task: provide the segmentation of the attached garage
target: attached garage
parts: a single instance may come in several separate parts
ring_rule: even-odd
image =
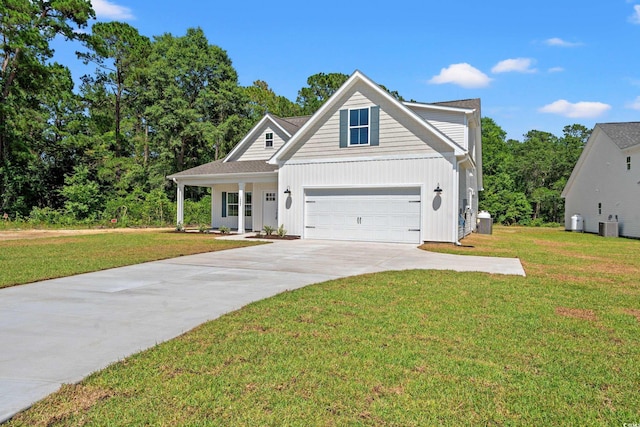
[[[409,243],[416,244],[420,243],[421,227],[421,199],[419,186],[407,188],[385,188],[305,189],[304,237],[310,239],[348,240],[361,241]]]

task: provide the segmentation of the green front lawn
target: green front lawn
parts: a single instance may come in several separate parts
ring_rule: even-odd
[[[11,421],[8,425],[225,425],[329,425],[412,426],[435,425],[621,425],[640,422],[640,279],[640,241],[601,238],[545,229],[497,228],[493,236],[473,236],[463,242],[470,247],[437,246],[436,250],[522,257],[528,277],[434,271],[386,272],[326,282],[257,302],[99,372],[77,385],[69,385]]]
[[[42,280],[60,277],[174,257],[251,245],[256,242],[217,240],[212,234],[178,233],[167,231],[141,231],[137,232],[80,235],[69,237],[54,237],[0,241],[0,288]]]

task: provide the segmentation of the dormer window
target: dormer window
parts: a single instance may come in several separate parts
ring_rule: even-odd
[[[369,145],[369,108],[364,108],[362,109],[357,109],[349,110],[349,145]]]
[[[271,132],[267,132],[265,135],[265,148],[273,148],[273,133]]]
[[[626,159],[626,170],[631,170],[631,156],[628,156]]]

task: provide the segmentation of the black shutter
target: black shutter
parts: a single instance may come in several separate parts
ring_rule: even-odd
[[[379,112],[380,106],[372,106],[370,109],[371,113],[370,124],[370,146],[379,146]]]
[[[227,217],[227,194],[226,192],[222,192],[222,218]]]
[[[340,110],[340,140],[339,144],[340,148],[346,148],[348,144],[348,110]]]

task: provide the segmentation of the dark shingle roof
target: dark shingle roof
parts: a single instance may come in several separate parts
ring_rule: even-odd
[[[608,135],[611,140],[621,149],[623,150],[640,144],[640,122],[623,122],[621,123],[598,123],[596,126],[600,127],[603,132]]]
[[[264,160],[242,161],[233,161],[225,163],[221,160],[208,163],[168,176],[167,178],[182,177],[198,175],[238,174],[247,173],[267,173],[276,171],[279,167],[276,165],[270,165]]]
[[[475,109],[480,110],[481,102],[480,98],[475,98],[473,99],[469,99],[441,102],[429,103],[432,105],[444,106],[471,109]]]
[[[301,116],[281,118],[276,116],[271,117],[291,135],[293,135],[308,121],[311,116]]]

